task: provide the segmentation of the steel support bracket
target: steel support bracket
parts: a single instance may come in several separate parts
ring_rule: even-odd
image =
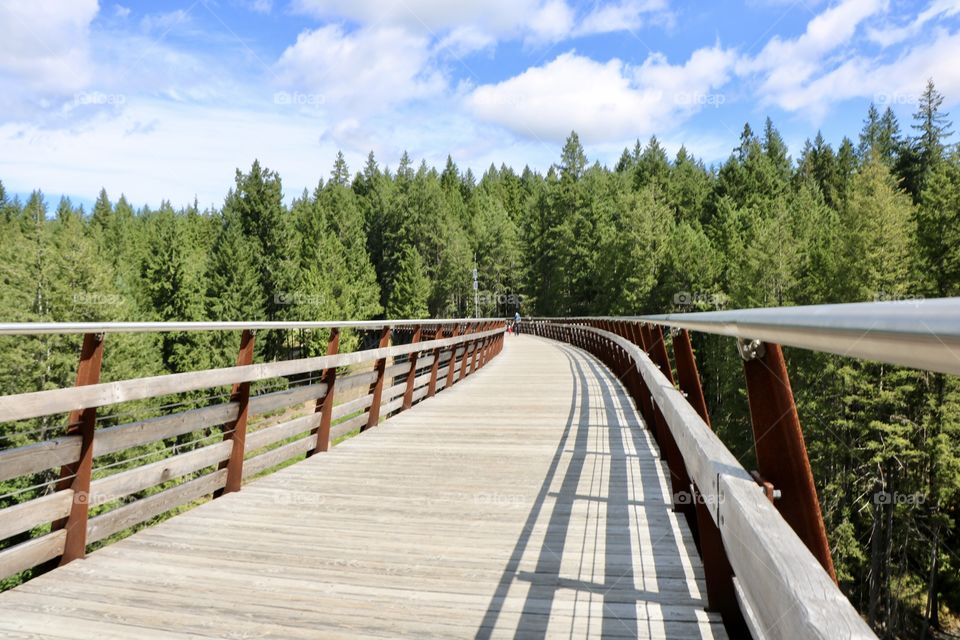
[[[745,361],[749,362],[763,357],[766,351],[764,343],[758,339],[753,339],[737,338],[737,346],[740,357]]]

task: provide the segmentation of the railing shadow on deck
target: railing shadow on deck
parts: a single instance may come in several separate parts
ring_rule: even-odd
[[[588,592],[589,597],[601,596],[603,616],[600,626],[603,637],[639,637],[637,607],[640,602],[675,605],[702,606],[703,600],[677,593],[664,594],[659,587],[670,571],[657,560],[673,555],[678,558],[690,552],[671,526],[647,548],[653,559],[652,575],[634,575],[636,549],[632,540],[630,507],[648,504],[665,512],[671,508],[666,500],[652,500],[648,491],[662,495],[668,490],[656,469],[642,469],[637,456],[629,456],[623,441],[622,429],[628,430],[635,450],[649,452],[650,460],[659,467],[659,453],[646,432],[642,421],[620,382],[605,366],[585,351],[564,345],[556,345],[566,357],[574,385],[567,420],[538,493],[475,637],[484,640],[492,637],[512,585],[519,581],[531,582],[515,632],[516,637],[542,637],[547,634],[551,611],[558,589]],[[603,552],[601,559],[595,550],[591,559],[603,562],[603,583],[561,577],[562,559],[568,543],[575,502],[594,499],[606,503]],[[606,496],[583,496],[578,493],[585,464],[590,456],[609,455]],[[590,451],[592,402],[598,402],[606,417],[608,452]],[[691,624],[664,615],[660,631],[667,637],[679,637]],[[630,497],[628,467],[632,464],[641,481],[645,499],[638,501]],[[533,529],[543,517],[549,518],[544,539],[539,549],[530,546]],[[529,551],[536,553],[536,568],[532,573],[518,571]],[[587,368],[599,386],[599,398],[591,390]],[[559,473],[563,473],[559,492],[550,492]],[[637,587],[638,576],[646,585],[652,577],[653,588]],[[635,524],[637,528],[650,527],[648,522]],[[560,465],[567,455],[569,460],[564,470]],[[623,420],[624,416],[636,416],[638,420]],[[554,498],[552,506],[547,506],[548,498]],[[588,557],[580,556],[580,567]]]

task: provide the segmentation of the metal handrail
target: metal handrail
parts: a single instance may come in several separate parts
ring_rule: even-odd
[[[922,369],[941,373],[960,374],[960,298],[945,298],[766,308],[605,318],[582,318],[582,320],[615,320],[651,323],[671,327],[765,342]]]
[[[732,569],[731,587],[747,627],[755,638],[773,639],[814,638],[861,638],[865,640],[877,638],[822,566],[754,479],[690,403],[686,393],[674,385],[668,366],[662,368],[644,348],[622,334],[589,324],[586,319],[572,319],[572,324],[537,319],[530,321],[530,333],[568,342],[592,353],[609,366],[616,367],[616,373],[633,396],[667,462],[674,491],[691,491],[703,505],[703,516],[709,519]],[[716,555],[716,547],[704,542],[708,526],[697,511],[701,548],[711,548]],[[607,319],[606,325],[621,326],[630,319]],[[724,576],[705,574],[706,581],[722,580]],[[679,457],[675,464],[668,449],[673,447]],[[643,409],[644,397],[652,401],[652,408]],[[688,482],[697,487],[693,491],[681,483]]]
[[[358,321],[272,321],[246,322],[218,321],[178,322],[88,322],[66,323],[49,322],[31,323],[0,323],[0,335],[81,334],[210,331],[263,330],[305,330],[354,328],[372,330],[409,325],[441,325],[495,322],[504,322],[504,318],[467,318],[463,319],[397,319]]]

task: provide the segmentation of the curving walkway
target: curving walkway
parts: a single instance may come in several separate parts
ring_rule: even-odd
[[[725,638],[719,616],[704,612],[706,596],[702,568],[685,521],[672,512],[669,485],[653,441],[620,383],[594,357],[571,347],[532,337],[509,335],[502,355],[460,384],[333,449],[245,486],[241,492],[221,497],[0,595],[0,636],[7,638],[95,638],[99,640],[169,638],[470,638],[611,637],[668,638]]]

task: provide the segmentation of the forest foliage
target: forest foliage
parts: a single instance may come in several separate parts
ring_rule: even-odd
[[[373,154],[354,175],[339,154],[328,177],[286,204],[280,175],[257,163],[235,176],[235,184],[217,210],[132,207],[124,196],[113,202],[103,190],[89,213],[64,199],[52,210],[39,190],[23,201],[7,196],[0,183],[0,293],[4,321],[225,320],[287,320],[509,316],[518,308],[524,315],[611,315],[877,300],[914,304],[924,298],[960,295],[960,163],[941,96],[930,82],[910,124],[903,128],[891,110],[869,109],[859,135],[832,146],[818,133],[795,160],[769,118],[757,133],[747,124],[727,162],[709,168],[684,147],[671,158],[656,137],[625,150],[614,168],[589,162],[575,132],[570,135],[556,164],[544,173],[493,165],[479,178],[448,159],[442,170],[415,163],[405,153],[395,170],[380,166]],[[960,388],[957,378],[790,349],[787,356],[841,586],[880,635],[911,638],[923,626],[946,627],[960,609]],[[236,336],[172,333],[111,339],[103,371],[106,380],[229,365],[236,354]],[[728,446],[750,468],[752,444],[740,362],[729,339],[694,336],[713,423]],[[0,339],[0,394],[69,386],[75,372],[78,338],[42,337]],[[257,342],[257,359],[273,359],[291,352],[322,353],[325,335],[277,333]],[[59,433],[62,424],[38,422],[28,434],[0,424],[0,448]],[[0,506],[16,501],[28,479],[22,485],[0,484]],[[471,274],[475,265],[480,276],[476,307]]]

